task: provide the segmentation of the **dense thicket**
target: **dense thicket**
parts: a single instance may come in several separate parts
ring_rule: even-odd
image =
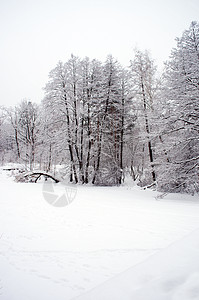
[[[71,182],[80,183],[90,183],[104,185],[120,185],[128,174],[141,185],[156,186],[159,190],[168,191],[179,191],[194,192],[199,190],[198,180],[199,176],[198,164],[199,156],[199,24],[193,21],[190,28],[183,33],[182,37],[177,39],[177,44],[165,66],[165,70],[161,78],[157,78],[156,66],[147,51],[143,52],[136,50],[129,68],[125,70],[110,54],[104,63],[87,58],[81,59],[72,55],[70,59],[64,63],[60,61],[49,75],[49,80],[45,88],[45,97],[40,106],[24,100],[21,104],[13,109],[1,108],[0,127],[0,148],[2,164],[6,161],[20,161],[29,169],[39,168],[48,172],[54,170],[60,164],[64,170],[64,174]]]

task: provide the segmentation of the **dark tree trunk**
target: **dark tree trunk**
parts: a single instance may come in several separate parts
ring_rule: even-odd
[[[48,164],[47,168],[47,172],[49,172],[51,168],[51,163],[52,153],[52,149],[51,144],[50,142],[49,153]]]
[[[98,139],[99,139],[98,141],[98,145],[97,160],[96,165],[93,178],[92,183],[93,184],[95,183],[97,175],[99,171],[100,163],[101,156],[102,144],[102,133],[100,132]]]
[[[18,132],[16,128],[15,129],[15,139],[17,150],[17,157],[20,158],[20,152],[18,138]]]
[[[153,152],[150,138],[149,137],[150,130],[149,129],[149,125],[147,113],[146,99],[144,86],[142,77],[141,79],[142,85],[141,83],[142,89],[143,103],[144,109],[145,123],[147,135],[148,143],[149,156],[151,164],[152,170],[152,177],[154,182],[156,181],[156,177],[153,164],[154,161],[153,156]]]
[[[88,116],[87,117],[87,121],[88,125],[87,126],[88,142],[88,148],[86,161],[85,174],[85,182],[87,185],[88,181],[88,171],[90,163],[91,150],[92,144],[91,140],[91,136],[90,119],[90,103],[88,102],[87,107],[87,112]],[[87,89],[88,100],[89,101],[90,99],[89,92]]]
[[[121,134],[120,141],[120,173],[119,184],[123,183],[122,182],[123,170],[123,155],[124,139],[124,107],[125,103],[124,96],[124,83],[122,88],[123,90],[122,101],[122,105],[121,122],[121,131],[120,136]]]
[[[64,92],[65,92],[64,96],[64,100],[66,111],[66,118],[68,138],[68,143],[70,158],[73,172],[75,181],[75,183],[78,183],[78,179],[75,165],[73,153],[72,141],[70,127],[70,122],[69,111],[68,106],[66,93],[65,88],[65,84],[63,84]],[[70,180],[73,180],[73,177],[70,173]]]

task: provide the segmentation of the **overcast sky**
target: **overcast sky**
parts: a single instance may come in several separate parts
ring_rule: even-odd
[[[175,45],[175,38],[180,37],[183,31],[189,28],[191,21],[199,21],[199,0],[92,0],[0,0],[0,37],[1,41],[0,54],[0,105],[15,105],[25,98],[35,102],[39,103],[43,96],[43,88],[48,80],[48,75],[51,69],[55,67],[59,60],[66,61],[72,53],[81,57],[96,58],[105,61],[107,54],[111,54],[126,67],[133,56],[133,49],[137,47],[142,50],[148,49],[158,65],[161,66],[163,61],[167,60],[171,50]]]

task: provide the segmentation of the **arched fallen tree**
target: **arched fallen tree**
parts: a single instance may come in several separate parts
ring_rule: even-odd
[[[41,176],[44,176],[46,180],[48,178],[49,178],[56,182],[56,183],[60,182],[60,180],[56,178],[52,175],[42,171],[36,171],[34,172],[35,171],[24,174],[21,174],[20,177],[23,176],[24,180],[24,181],[28,179],[30,179],[34,181],[36,183]]]

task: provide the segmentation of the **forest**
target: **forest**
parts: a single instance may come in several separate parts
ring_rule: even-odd
[[[40,105],[28,100],[23,100],[15,107],[0,107],[0,159],[2,165],[8,162],[17,162],[24,165],[27,171],[42,170],[50,174],[61,172],[62,176],[72,183],[102,185],[121,185],[127,176],[131,176],[132,180],[142,187],[152,187],[159,191],[166,192],[184,192],[192,194],[199,192],[199,23],[193,21],[189,28],[183,32],[181,37],[176,39],[176,47],[173,48],[161,74],[158,70],[149,52],[136,49],[128,68],[124,68],[112,55],[108,55],[106,61],[102,62],[96,59],[90,60],[87,56],[83,59],[73,55],[65,62],[59,62],[49,74],[49,79],[45,87],[45,96]]]

